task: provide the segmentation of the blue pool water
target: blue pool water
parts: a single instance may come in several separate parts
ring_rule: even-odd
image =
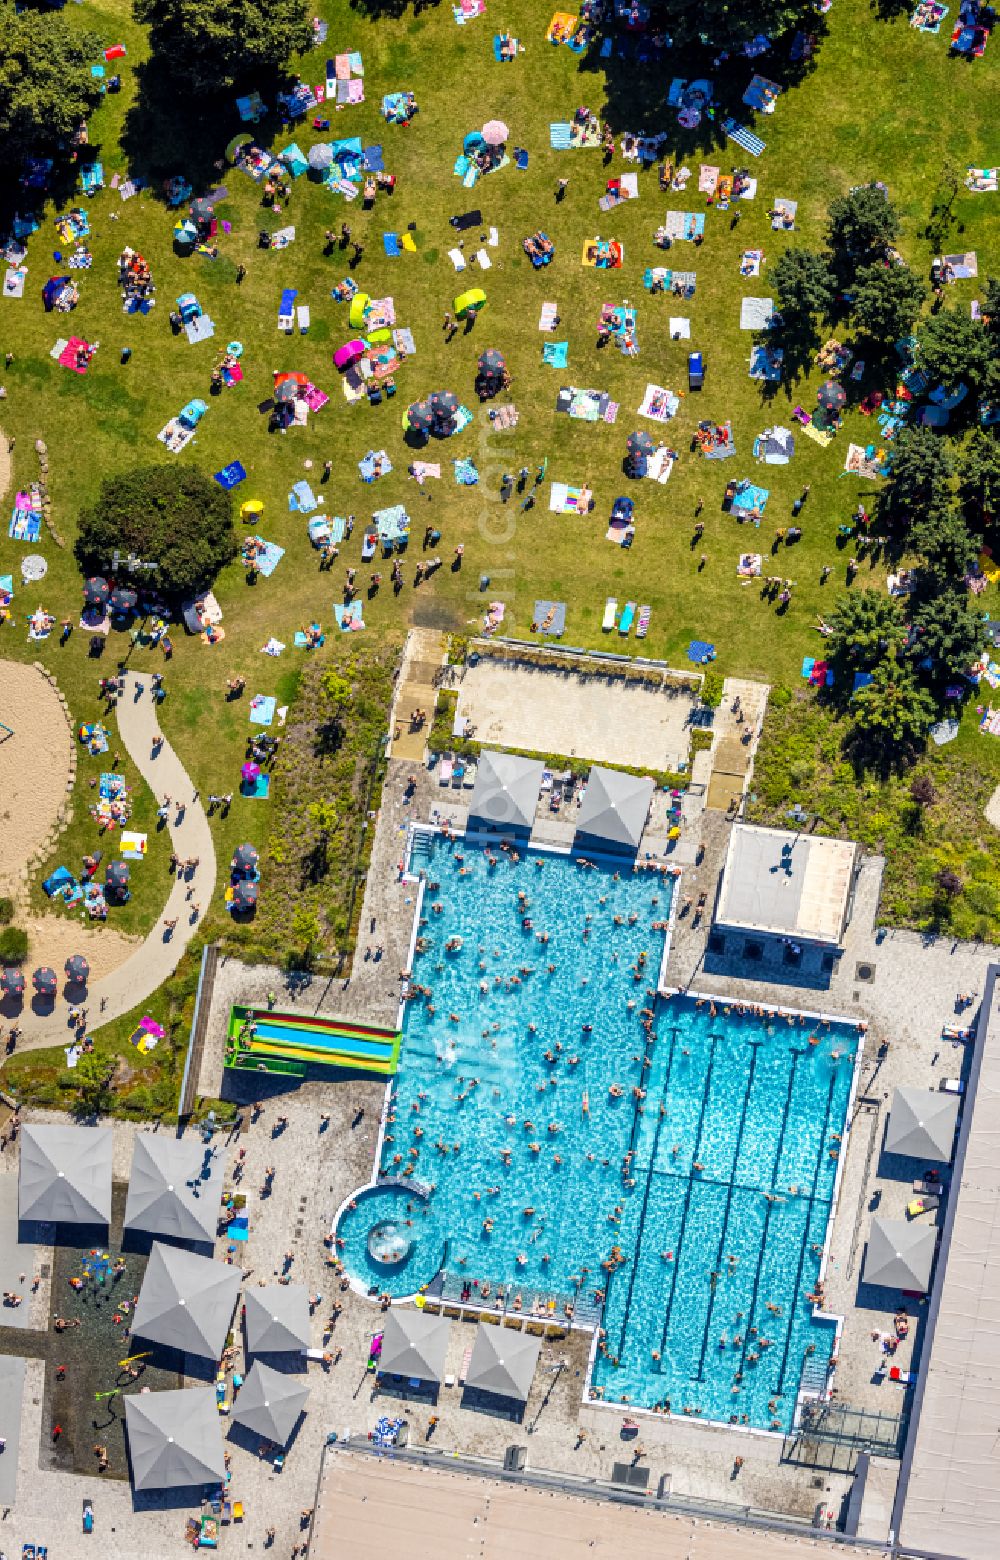
[[[807,1349],[828,1356],[832,1330],[812,1321],[810,1302],[826,1230],[857,1037],[854,1028],[742,1014],[687,999],[654,999],[674,879],[654,873],[579,868],[570,858],[526,852],[516,865],[498,850],[494,866],[481,848],[439,838],[419,845],[418,865],[428,878],[413,976],[432,996],[408,1003],[396,1092],[379,1168],[402,1184],[375,1188],[344,1213],[337,1230],[346,1267],[365,1284],[398,1295],[411,1293],[445,1268],[449,1292],[494,1297],[501,1286],[528,1311],[538,1293],[587,1315],[604,1290],[604,1344],[595,1364],[593,1384],[607,1400],[701,1412],[703,1418],[740,1418],[756,1427],[788,1427]],[[376,1266],[367,1249],[368,1230],[380,1219],[398,1220],[414,1242],[408,1259],[387,1271]]]

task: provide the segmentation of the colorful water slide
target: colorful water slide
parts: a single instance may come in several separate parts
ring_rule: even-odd
[[[329,1066],[387,1076],[394,1073],[398,1063],[401,1032],[378,1025],[349,1023],[333,1017],[234,1005],[230,1014],[226,1066],[245,1070],[258,1070],[262,1066],[268,1071],[293,1073],[302,1077],[308,1065]],[[245,1032],[248,1019],[253,1026],[253,1033]]]

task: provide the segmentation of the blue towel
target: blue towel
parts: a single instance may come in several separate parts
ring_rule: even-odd
[[[765,149],[766,143],[732,118],[727,118],[723,123],[722,128],[728,139],[734,141],[754,156],[760,156]]]
[[[572,144],[571,126],[569,122],[550,123],[550,143],[553,149],[570,149]]]
[[[269,727],[272,723],[276,708],[276,698],[272,696],[259,696],[258,700],[252,701],[249,713],[249,720],[254,723]]]
[[[543,344],[543,362],[548,365],[561,368],[567,366],[568,356],[568,341],[551,343],[547,342]]]
[[[456,176],[464,178],[471,166],[470,159],[461,153],[457,158],[454,165],[453,171]]]
[[[386,255],[390,257],[399,257],[401,252],[399,238],[396,233],[383,233],[383,244]]]
[[[514,159],[515,165],[518,169],[523,171],[527,169],[529,160],[529,155],[527,150],[522,148],[514,148]]]
[[[231,489],[246,479],[247,474],[240,461],[232,461],[220,471],[214,474],[214,479],[227,491]]]
[[[815,665],[815,657],[806,656],[803,659],[801,667],[801,677],[808,679],[811,675]]]
[[[295,300],[297,296],[297,289],[290,289],[286,288],[282,292],[279,310],[279,315],[287,315],[292,313]]]
[[[689,645],[686,653],[689,660],[697,664],[702,664],[715,657],[715,647],[713,643],[694,639]]]
[[[363,165],[366,170],[372,172],[384,171],[383,149],[381,145],[374,145],[364,149],[363,160]]]

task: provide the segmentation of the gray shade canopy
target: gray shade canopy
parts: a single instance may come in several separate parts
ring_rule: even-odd
[[[939,1093],[912,1087],[898,1087],[895,1092],[885,1138],[885,1151],[924,1160],[948,1162],[952,1159],[959,1102],[956,1094]]]
[[[301,1351],[309,1346],[311,1333],[308,1294],[304,1285],[286,1285],[247,1290],[244,1301],[247,1350],[250,1354],[286,1351]]]
[[[601,841],[609,847],[634,852],[638,850],[655,787],[649,776],[635,776],[597,766],[591,771],[577,816],[577,833]]]
[[[928,1292],[938,1230],[932,1225],[873,1217],[863,1269],[863,1283],[924,1293]]]
[[[142,1132],[135,1138],[131,1171],[123,1227],[156,1235],[200,1243],[215,1242],[220,1196],[211,1179],[202,1180],[201,1173],[204,1157],[203,1146],[195,1140],[173,1139]]]
[[[532,1384],[540,1349],[539,1338],[497,1325],[488,1325],[480,1322],[466,1377],[467,1387],[526,1402]]]
[[[111,1215],[112,1169],[112,1134],[110,1129],[62,1124],[49,1125],[29,1124],[22,1129],[19,1169],[18,1213],[21,1220],[84,1225],[108,1224]]]
[[[514,828],[530,831],[533,824],[544,768],[542,761],[484,749],[480,754],[469,817],[482,826],[497,828]]]
[[[428,1315],[418,1310],[391,1310],[386,1315],[379,1365],[380,1372],[439,1383],[443,1379],[450,1325],[445,1317]]]
[[[170,1246],[154,1243],[133,1316],[132,1327],[134,1335],[169,1348],[216,1360],[220,1358],[230,1326],[242,1278],[240,1269]]]
[[[309,1387],[302,1378],[286,1375],[255,1360],[235,1401],[232,1416],[234,1421],[281,1446],[286,1445],[296,1425],[309,1394]]]
[[[170,1489],[221,1483],[225,1477],[224,1447],[214,1389],[208,1387],[134,1394],[125,1398],[125,1414],[134,1490]]]

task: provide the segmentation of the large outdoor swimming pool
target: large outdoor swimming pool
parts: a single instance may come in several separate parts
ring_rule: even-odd
[[[689,999],[654,999],[674,879],[652,872],[579,867],[568,857],[524,851],[520,862],[456,841],[418,836],[413,866],[427,876],[413,977],[432,994],[408,1003],[395,1099],[383,1145],[381,1172],[403,1182],[362,1195],[337,1226],[347,1269],[367,1287],[407,1295],[445,1270],[447,1293],[494,1300],[500,1288],[527,1313],[539,1294],[588,1314],[603,1297],[605,1339],[592,1382],[605,1399],[771,1428],[788,1427],[806,1353],[827,1357],[833,1330],[812,1321],[810,1302],[826,1231],[858,1036],[853,1027],[756,1016]],[[397,1263],[386,1269],[368,1251],[369,1230],[385,1222],[398,1226]]]

